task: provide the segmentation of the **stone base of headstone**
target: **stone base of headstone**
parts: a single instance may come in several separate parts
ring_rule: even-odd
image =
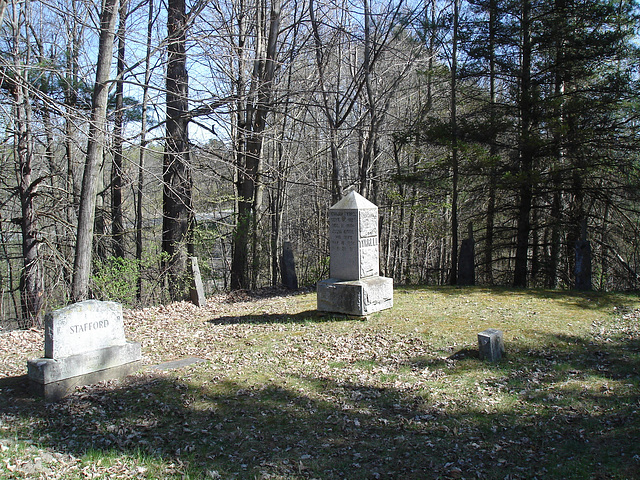
[[[27,362],[28,375],[31,391],[44,397],[46,401],[56,401],[72,392],[76,386],[91,384],[106,380],[121,379],[139,369],[142,365],[141,356],[141,344],[134,342],[127,342],[126,344],[108,347],[93,351],[57,359],[47,358],[32,359]]]
[[[503,340],[503,332],[496,329],[488,329],[478,334],[479,353],[480,359],[486,360],[492,362],[496,362],[500,361],[505,352]]]
[[[348,314],[346,315],[363,316],[393,307],[393,278],[376,276],[349,281],[330,279],[317,282],[317,309],[321,311]]]
[[[142,362],[137,361],[115,367],[78,376],[64,379],[46,384],[40,383],[30,380],[29,385],[29,391],[33,394],[42,397],[48,402],[55,402],[72,393],[79,386],[96,384],[102,381],[121,379],[136,372],[141,368]]]

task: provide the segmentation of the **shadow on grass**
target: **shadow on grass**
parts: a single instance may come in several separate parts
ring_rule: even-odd
[[[476,294],[506,296],[533,297],[552,300],[586,309],[611,309],[616,306],[625,309],[629,305],[637,302],[638,295],[634,293],[626,294],[613,292],[586,292],[574,290],[524,289],[525,288],[469,286],[425,286],[411,285],[409,286],[397,286],[394,291],[398,293],[411,293],[415,291],[430,292],[451,297],[465,297]],[[628,300],[630,296],[634,301]]]
[[[515,342],[510,348],[508,360],[494,366],[480,362],[469,348],[442,360],[417,359],[411,366],[427,374],[441,368],[429,383],[420,388],[397,381],[375,382],[336,378],[321,374],[286,374],[257,384],[212,377],[204,363],[175,374],[139,374],[120,386],[91,386],[54,405],[31,398],[19,385],[0,389],[0,417],[4,434],[30,440],[38,445],[79,457],[86,454],[93,458],[126,456],[146,460],[148,478],[237,478],[320,479],[541,478],[640,478],[640,445],[634,440],[640,436],[638,377],[638,339],[623,337],[594,342],[571,336],[548,335],[546,350],[531,350]],[[479,393],[471,394],[452,382],[468,373]],[[492,397],[498,391],[512,401],[509,408],[493,408]],[[613,395],[606,383],[622,378],[629,386]],[[588,381],[597,376],[599,384]]]
[[[301,312],[294,314],[268,313],[260,313],[248,314],[237,316],[224,316],[215,318],[208,320],[208,323],[219,325],[254,324],[275,324],[279,323],[283,324],[298,323],[319,323],[341,321],[362,321],[361,317],[322,312],[314,309]]]

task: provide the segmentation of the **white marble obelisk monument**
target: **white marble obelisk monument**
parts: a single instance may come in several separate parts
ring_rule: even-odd
[[[393,279],[379,276],[378,211],[378,207],[355,192],[351,192],[329,209],[330,263],[330,279],[319,282],[317,286],[317,309],[322,311],[343,313],[353,315],[364,316],[393,306]]]

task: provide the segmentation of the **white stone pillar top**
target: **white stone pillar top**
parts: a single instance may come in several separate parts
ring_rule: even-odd
[[[356,192],[353,191],[329,209],[330,265],[330,278],[341,280],[356,280],[379,275],[378,217],[378,207]]]

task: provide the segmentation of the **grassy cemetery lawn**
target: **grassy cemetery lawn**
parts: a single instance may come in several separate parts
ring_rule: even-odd
[[[0,332],[0,478],[39,478],[340,479],[523,478],[625,479],[640,478],[640,315],[640,297],[634,295],[471,288],[396,288],[393,309],[374,314],[366,321],[315,312],[315,293],[291,296],[218,296],[204,309],[183,303],[125,313],[127,339],[142,342],[145,369],[122,383],[111,382],[82,388],[58,403],[48,404],[27,394],[20,381],[28,359],[42,356],[43,338],[41,330]],[[507,357],[497,365],[478,359],[477,334],[489,327],[503,330]],[[207,360],[171,370],[150,369],[152,365],[193,357]]]

